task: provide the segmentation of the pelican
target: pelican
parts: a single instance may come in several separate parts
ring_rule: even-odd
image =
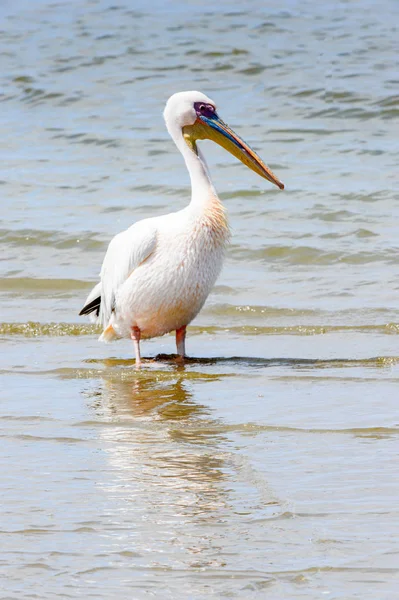
[[[253,150],[218,116],[215,103],[205,95],[197,91],[175,93],[168,99],[164,112],[167,130],[184,158],[190,176],[192,192],[190,203],[183,209],[169,214],[145,219],[135,223],[126,230],[116,235],[110,242],[101,268],[100,281],[91,291],[79,315],[89,315],[102,325],[103,331],[99,340],[107,342],[122,338],[132,338],[137,368],[141,365],[140,340],[161,336],[175,330],[177,353],[183,360],[186,355],[185,342],[187,325],[194,319],[203,306],[221,270],[225,249],[230,236],[225,210],[213,186],[205,159],[197,144],[198,140],[211,139],[227,150],[256,173],[281,189],[285,187]]]

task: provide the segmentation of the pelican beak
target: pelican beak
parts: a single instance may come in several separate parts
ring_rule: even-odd
[[[209,139],[214,141],[228,151],[237,158],[244,164],[259,175],[274,184],[281,189],[284,189],[284,185],[265,164],[257,154],[225,123],[224,123],[216,113],[210,116],[198,115],[197,121],[192,125],[183,129],[184,136],[195,140],[200,139]]]

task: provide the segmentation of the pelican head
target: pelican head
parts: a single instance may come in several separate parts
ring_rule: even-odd
[[[173,139],[177,139],[177,133],[183,134],[184,139],[191,150],[197,153],[196,140],[211,139],[227,150],[253,171],[282,189],[284,189],[284,185],[265,164],[257,154],[218,116],[215,103],[201,92],[195,91],[176,93],[170,97],[165,107],[164,116],[167,128]]]

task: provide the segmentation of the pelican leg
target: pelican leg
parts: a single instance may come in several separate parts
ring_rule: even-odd
[[[186,326],[184,326],[177,330],[176,331],[176,342],[177,352],[180,357],[183,358],[186,356],[185,347],[186,330]]]
[[[135,351],[136,367],[136,368],[140,368],[141,364],[140,343],[141,333],[140,329],[136,326],[135,326],[131,328],[131,338],[133,342]]]

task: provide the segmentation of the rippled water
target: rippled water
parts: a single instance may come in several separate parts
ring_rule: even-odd
[[[253,2],[248,10],[230,2],[142,2],[17,0],[0,4],[2,261],[0,284],[2,357],[1,446],[0,588],[4,598],[274,598],[396,599],[399,561],[398,524],[398,268],[398,34],[399,4],[394,0],[346,2]],[[144,343],[145,369],[134,372],[131,344],[99,345],[95,328],[76,316],[96,277],[110,237],[136,220],[183,207],[189,198],[188,176],[161,120],[164,102],[172,92],[198,88],[216,100],[221,116],[249,142],[287,185],[280,193],[212,144],[203,144],[216,186],[228,209],[233,236],[224,272],[203,311],[190,328],[187,351],[195,358],[182,367],[173,362],[174,340],[169,336]]]

